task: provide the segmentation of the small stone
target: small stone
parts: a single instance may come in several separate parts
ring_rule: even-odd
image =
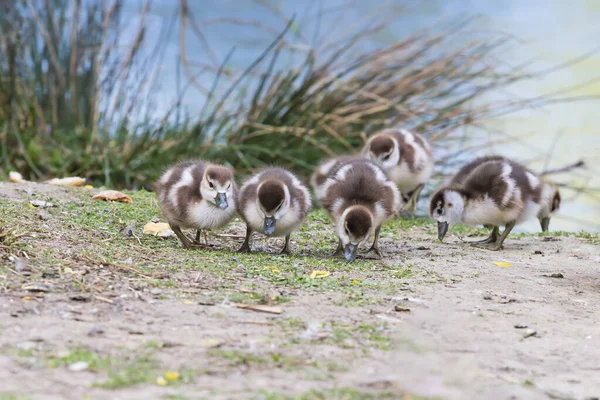
[[[89,367],[89,363],[83,361],[79,361],[69,365],[68,368],[71,372],[81,372],[87,370]]]
[[[550,278],[563,279],[565,278],[563,274],[561,273],[554,273],[552,274],[546,275],[542,275],[542,276]]]
[[[535,250],[534,253],[536,255],[543,255],[543,252],[540,250]]]
[[[484,295],[483,298],[484,300],[488,300],[488,301],[493,299],[491,295]]]
[[[18,257],[15,262],[15,270],[20,273],[24,275],[31,275],[31,269],[29,266],[29,262],[26,258],[20,257]]]
[[[163,291],[161,289],[157,288],[154,288],[150,290],[151,295],[156,296],[157,296],[161,295]]]
[[[415,249],[423,251],[427,250],[430,250],[430,248],[424,246],[420,246]]]
[[[87,336],[92,337],[97,337],[103,335],[105,332],[103,328],[101,327],[93,327],[87,334]]]
[[[528,328],[528,325],[526,324],[519,323],[514,325],[514,328],[519,329],[524,329]]]
[[[129,223],[128,224],[122,231],[127,237],[131,237],[134,236],[135,232],[136,225],[135,221],[133,221]]]
[[[37,345],[35,342],[31,341],[26,341],[28,342],[23,342],[16,345],[18,346],[16,346],[18,349],[28,351],[26,350],[31,350],[35,349]]]
[[[38,216],[40,220],[45,220],[43,221],[49,220],[52,216],[49,212],[43,209],[39,212]]]
[[[212,299],[205,297],[200,297],[198,301],[199,306],[200,305],[209,306],[214,306],[216,303]]]
[[[68,297],[73,301],[84,302],[88,302],[91,300],[91,296],[89,295],[78,293],[79,294],[74,294]]]
[[[40,200],[33,200],[29,203],[35,207],[44,208],[49,208],[54,207],[54,203],[53,205],[52,203]]]
[[[527,329],[524,331],[523,338],[527,338],[532,337],[537,335],[537,331],[534,329]]]
[[[394,311],[399,312],[411,312],[411,310],[412,309],[408,308],[398,305],[397,304],[394,308]]]

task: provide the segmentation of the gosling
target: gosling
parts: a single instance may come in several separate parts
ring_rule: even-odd
[[[253,232],[261,232],[270,237],[280,237],[285,236],[285,244],[280,254],[289,254],[289,242],[291,233],[299,228],[308,215],[311,207],[311,199],[309,191],[294,174],[282,168],[270,168],[260,172],[248,180],[242,187],[239,194],[239,211],[247,226],[245,241],[238,252],[251,252],[250,241]]]
[[[543,181],[542,198],[546,200],[542,205],[537,216],[541,227],[542,232],[547,232],[549,228],[549,224],[551,219],[559,210],[561,203],[561,197],[559,189],[556,185],[548,181]],[[450,185],[461,185],[473,170],[482,164],[489,161],[500,161],[507,160],[505,157],[497,155],[490,155],[477,158],[466,164],[460,169],[452,179]],[[489,229],[494,228],[486,224]]]
[[[406,204],[404,210],[411,214],[415,212],[420,195],[425,184],[431,177],[433,170],[433,159],[431,146],[423,136],[404,129],[386,129],[370,137],[362,151],[363,156],[380,164],[397,186],[401,193]]]
[[[439,190],[432,196],[430,203],[430,216],[438,222],[438,238],[442,242],[450,226],[460,222],[470,225],[488,224],[493,226],[491,236],[481,241],[472,243],[472,245],[495,251],[500,250],[507,236],[516,225],[537,216],[541,209],[548,201],[544,192],[542,179],[522,165],[504,157],[494,157],[480,163],[462,178],[455,180],[450,185]],[[505,226],[503,233],[499,237],[499,226]]]
[[[374,236],[373,244],[367,253],[372,252],[381,258],[383,254],[379,248],[378,243],[381,225],[385,222],[393,218],[404,204],[397,186],[390,180],[385,172],[376,162],[363,158],[343,158],[330,160],[318,167],[311,179],[320,204],[327,210],[335,223],[335,229],[338,236],[338,246],[333,256],[339,256],[343,255],[347,262],[355,261],[359,245],[367,240],[370,236]],[[326,178],[322,178],[325,172]]]
[[[236,203],[237,191],[233,171],[227,167],[200,160],[189,160],[177,164],[168,169],[161,177],[157,183],[157,192],[162,213],[167,220],[173,231],[181,241],[183,248],[188,249],[196,245],[200,245],[200,234],[204,231],[205,244],[208,245],[206,231],[222,228],[231,220],[236,211]],[[196,237],[193,242],[182,232],[182,228],[189,228],[196,229]]]

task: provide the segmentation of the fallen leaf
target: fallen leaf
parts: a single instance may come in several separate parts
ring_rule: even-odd
[[[324,277],[330,276],[330,272],[329,271],[325,271],[313,270],[310,276],[311,279],[326,278]]]
[[[87,189],[93,189],[94,187],[93,186],[88,184],[89,185],[85,185],[84,188]]]
[[[190,300],[186,300],[185,299],[184,304],[189,305],[195,304],[194,303],[194,302]]]
[[[51,184],[62,186],[81,186],[85,184],[86,180],[85,178],[77,177],[67,177],[63,178],[54,178],[48,181],[46,181],[46,183]]]
[[[22,175],[19,173],[14,171],[10,171],[12,172],[9,172],[9,181],[13,183],[26,183],[27,181],[23,179]]]
[[[156,383],[160,386],[166,386],[168,385],[168,381],[163,377],[161,376],[156,379]]]
[[[274,314],[280,314],[283,312],[280,307],[276,307],[261,305],[249,305],[236,303],[232,303],[231,306],[237,308],[249,310],[253,311],[269,313]]]
[[[168,237],[176,235],[171,229],[168,223],[159,223],[149,222],[144,226],[143,233],[147,234],[165,238]]]
[[[130,196],[120,192],[113,190],[107,190],[99,193],[91,197],[96,200],[118,201],[122,202],[131,203],[133,202]]]
[[[496,261],[494,261],[493,264],[495,264],[497,266],[506,268],[510,268],[512,265],[511,263]]]
[[[180,375],[178,372],[174,371],[167,371],[164,376],[165,377],[167,381],[176,381],[180,379]]]
[[[33,299],[32,297],[28,296],[24,296],[22,299],[26,301],[29,301]]]

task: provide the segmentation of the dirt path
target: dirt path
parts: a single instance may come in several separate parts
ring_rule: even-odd
[[[211,243],[223,249],[184,251],[174,241],[141,235],[142,225],[158,215],[152,194],[132,193],[134,205],[91,202],[91,191],[62,189],[43,185],[21,186],[0,183],[0,228],[5,228],[0,250],[0,398],[65,399],[285,399],[439,398],[444,399],[589,399],[600,397],[600,251],[597,236],[508,237],[504,251],[497,253],[471,248],[453,234],[444,245],[436,242],[431,223],[395,221],[382,232],[382,248],[388,256],[382,261],[361,260],[351,265],[326,257],[335,244],[331,226],[319,211],[293,240],[294,257],[287,258],[269,254],[281,245],[280,241],[255,241],[256,254],[240,256],[233,251],[238,243],[227,238],[211,237]],[[28,205],[34,199],[54,202],[42,221],[39,209]],[[236,308],[236,304],[262,305],[281,314],[271,314]],[[226,233],[242,234],[243,226],[236,221]],[[121,231],[133,222],[137,224],[132,238]],[[314,270],[330,272],[329,277],[310,279]],[[494,261],[509,263],[510,267],[497,266]]]

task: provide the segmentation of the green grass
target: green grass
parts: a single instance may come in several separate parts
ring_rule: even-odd
[[[71,350],[68,355],[59,358],[49,357],[46,362],[49,368],[67,367],[72,364],[78,362],[86,362],[89,366],[89,370],[94,371],[105,371],[111,369],[111,361],[109,357],[98,354],[97,352],[82,348]]]
[[[1,392],[0,393],[0,400],[29,400],[32,399],[28,396],[13,393]]]
[[[335,388],[326,390],[311,390],[301,394],[292,395],[288,395],[280,393],[263,392],[254,397],[254,400],[333,400],[381,400],[385,399],[414,400],[432,400],[435,398],[429,398],[413,395],[389,391],[367,392],[358,390],[351,388]]]

